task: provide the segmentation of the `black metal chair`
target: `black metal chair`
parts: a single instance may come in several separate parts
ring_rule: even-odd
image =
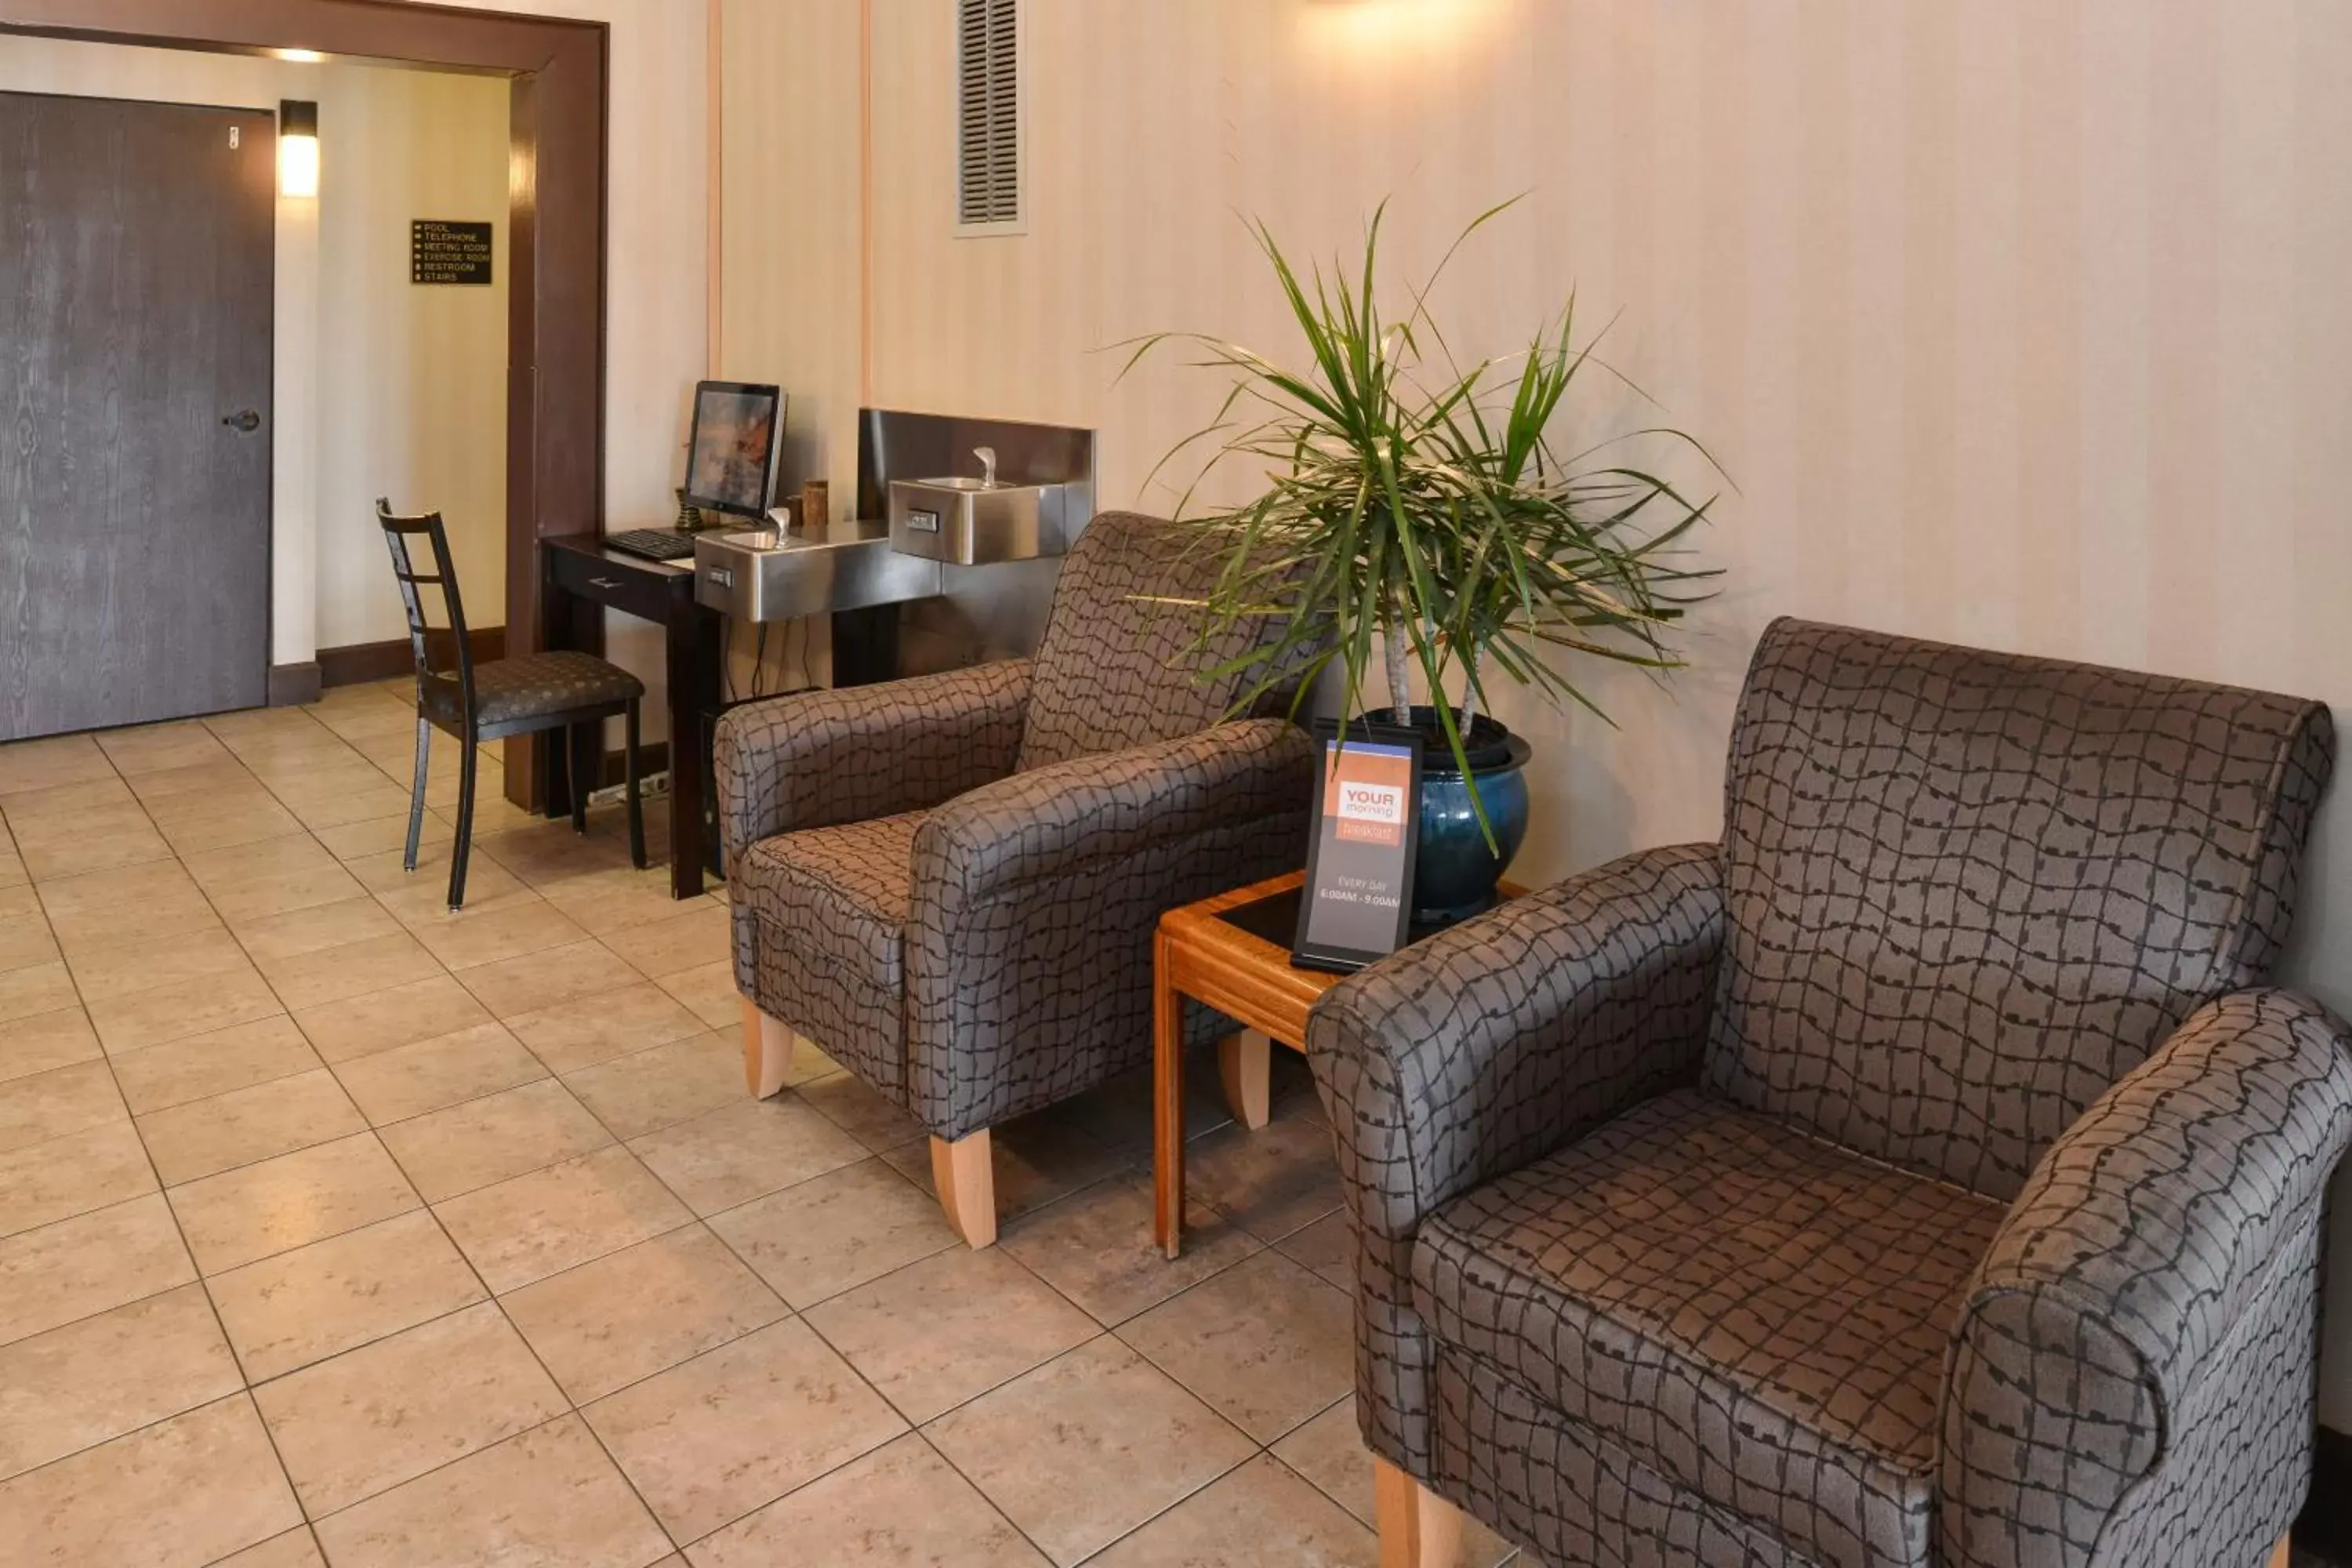
[[[448,900],[452,911],[462,907],[472,826],[478,747],[483,742],[563,728],[574,832],[586,832],[586,801],[595,781],[581,775],[583,755],[601,755],[601,744],[586,748],[573,726],[601,723],[617,713],[625,720],[625,778],[631,859],[640,870],[647,865],[638,778],[639,703],[645,689],[637,678],[600,658],[572,651],[542,652],[475,663],[442,518],[437,511],[409,518],[394,515],[386,499],[375,503],[408,619],[417,676],[417,732],[412,803],[404,861],[404,869],[415,869],[427,784],[430,732],[436,727],[463,742],[460,784]],[[447,626],[429,625],[419,587],[439,588]],[[433,559],[430,573],[416,572],[408,541],[420,534],[428,541]],[[436,661],[436,646],[449,657]]]

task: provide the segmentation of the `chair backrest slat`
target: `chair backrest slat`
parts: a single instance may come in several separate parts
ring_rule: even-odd
[[[470,714],[475,710],[475,683],[469,640],[459,589],[441,515],[436,511],[411,517],[394,515],[386,498],[376,501],[376,515],[386,542],[408,623],[418,684],[418,700],[422,710],[428,681],[455,678],[460,687],[460,711]],[[446,627],[433,626],[418,586],[437,587]],[[433,572],[419,573],[410,549],[410,540],[422,535],[432,555]],[[446,637],[455,645],[449,669],[437,669],[432,656],[432,640]]]

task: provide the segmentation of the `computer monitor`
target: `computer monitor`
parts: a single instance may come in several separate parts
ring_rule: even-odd
[[[683,499],[692,507],[763,520],[773,503],[786,401],[778,385],[704,380],[697,384]]]

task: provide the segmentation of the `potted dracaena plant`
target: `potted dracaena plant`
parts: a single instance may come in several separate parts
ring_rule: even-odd
[[[1468,224],[1400,317],[1383,316],[1376,290],[1382,205],[1368,223],[1360,272],[1298,275],[1264,223],[1251,226],[1306,341],[1307,364],[1296,370],[1224,339],[1168,332],[1134,341],[1124,374],[1162,342],[1188,343],[1234,381],[1213,422],[1176,445],[1160,466],[1186,452],[1265,465],[1269,488],[1244,505],[1192,514],[1190,488],[1176,510],[1223,563],[1207,597],[1168,601],[1201,611],[1202,649],[1246,617],[1279,616],[1283,629],[1247,660],[1259,672],[1236,702],[1245,710],[1278,681],[1342,668],[1344,710],[1360,713],[1379,645],[1390,710],[1370,716],[1419,731],[1424,755],[1413,910],[1417,921],[1439,923],[1484,909],[1528,828],[1527,743],[1486,711],[1495,672],[1557,704],[1570,700],[1608,720],[1559,655],[1594,657],[1664,673],[1682,667],[1665,637],[1711,572],[1683,564],[1677,545],[1706,515],[1713,500],[1692,502],[1666,478],[1605,456],[1633,437],[1681,445],[1715,468],[1697,441],[1675,429],[1634,429],[1563,455],[1554,445],[1565,398],[1581,373],[1602,363],[1573,338],[1574,299],[1517,354],[1460,365],[1427,308],[1430,290],[1465,239],[1513,204],[1504,203]],[[1415,670],[1433,701],[1412,702]]]

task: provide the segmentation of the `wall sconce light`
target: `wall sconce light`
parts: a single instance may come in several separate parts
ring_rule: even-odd
[[[279,106],[278,151],[280,195],[288,197],[312,198],[318,195],[320,165],[316,102],[308,100],[282,100]]]

